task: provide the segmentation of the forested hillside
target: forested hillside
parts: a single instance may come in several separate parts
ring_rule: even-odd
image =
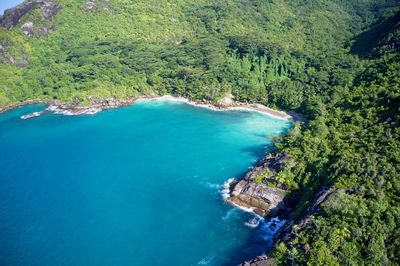
[[[363,65],[357,56],[349,55],[352,38],[377,20],[386,18],[395,12],[395,2],[382,1],[382,3],[345,1],[272,1],[237,0],[233,1],[110,1],[102,0],[90,1],[78,0],[72,1],[54,0],[46,2],[56,3],[58,14],[44,16],[40,5],[21,18],[16,26],[0,29],[1,56],[0,104],[4,105],[31,98],[52,98],[64,101],[86,102],[88,95],[123,98],[142,93],[177,94],[195,98],[217,98],[230,90],[239,100],[255,101],[282,108],[302,109],[316,97],[325,101],[333,87],[351,86],[356,73],[362,71]]]
[[[288,189],[293,210],[292,219],[296,221],[300,219],[316,194],[323,188],[334,191],[320,211],[310,216],[305,226],[296,224],[292,228],[291,237],[277,245],[272,254],[277,264],[345,265],[400,265],[400,259],[400,35],[400,3],[395,0],[320,0],[316,1],[250,0],[173,0],[148,0],[144,1],[112,0],[43,0],[14,23],[9,24],[9,11],[0,20],[0,107],[30,99],[53,99],[87,105],[92,98],[111,98],[126,99],[136,95],[149,94],[174,94],[196,99],[216,100],[230,92],[237,100],[260,103],[283,110],[295,110],[306,115],[309,121],[303,125],[296,125],[289,135],[276,140],[277,150],[290,154],[295,163],[286,165],[274,182]]]
[[[400,20],[397,14],[396,24],[378,44],[369,51],[362,51],[364,56],[376,58],[366,63],[366,69],[356,76],[351,87],[331,89],[329,100],[312,107],[313,117],[305,127],[293,130],[290,135],[278,141],[277,145],[281,151],[286,151],[295,157],[296,165],[281,172],[278,182],[285,184],[293,191],[291,196],[296,202],[301,198],[295,209],[294,217],[299,219],[299,223],[294,225],[291,230],[292,238],[288,243],[280,243],[273,254],[282,265],[293,261],[315,265],[400,265],[400,210],[399,206],[400,186],[400,88],[399,26]],[[328,200],[322,204],[322,210],[307,217],[306,227],[299,218],[312,200],[312,195],[327,188],[333,191]]]

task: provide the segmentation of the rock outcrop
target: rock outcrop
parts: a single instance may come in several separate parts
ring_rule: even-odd
[[[334,194],[338,192],[338,190],[331,187],[321,187],[314,197],[311,203],[298,220],[288,220],[284,227],[281,230],[277,237],[278,241],[287,241],[294,237],[299,232],[304,230],[310,223],[310,216],[318,214],[321,210],[321,206],[331,198]],[[296,225],[296,230],[292,230],[294,225]]]
[[[262,216],[265,216],[272,212],[276,213],[284,207],[284,202],[283,202],[286,192],[282,189],[278,187],[273,187],[262,184],[256,182],[256,178],[260,175],[264,175],[265,178],[272,179],[281,168],[283,164],[290,161],[290,156],[283,154],[276,154],[278,155],[265,157],[258,162],[257,166],[247,173],[244,179],[238,182],[234,182],[230,184],[230,197],[227,199],[234,204],[247,208],[252,208],[254,212]]]
[[[21,29],[25,35],[29,36],[29,37],[33,35],[34,26],[35,26],[33,22],[30,21],[25,23],[21,26]]]
[[[6,10],[3,16],[0,16],[0,26],[9,29],[19,26],[22,32],[29,37],[38,37],[43,36],[47,37],[51,31],[55,29],[55,24],[50,20],[60,11],[60,6],[50,0],[31,0],[14,7]],[[30,58],[28,54],[21,45],[17,43],[12,38],[4,38],[0,43],[0,64],[11,64],[20,67],[25,67],[28,65]],[[40,13],[39,18],[36,17],[30,21],[23,17],[36,8],[40,8]],[[34,23],[33,21],[37,21],[39,23]]]
[[[72,103],[53,103],[45,110],[53,113],[67,115],[85,115],[83,114],[89,115],[98,113],[105,109],[111,109],[132,104],[135,100],[135,98],[132,98],[125,101],[121,101],[114,98],[104,99],[97,99],[91,96],[86,99],[91,103],[88,105],[79,105]]]
[[[39,5],[42,12],[42,15],[44,19],[48,20],[53,18],[60,10],[61,9],[59,5],[56,4],[51,1],[36,0],[36,1]]]
[[[19,5],[10,9],[5,10],[4,14],[0,19],[0,25],[5,28],[10,29],[18,24],[21,18],[36,7],[37,6],[37,2],[35,1],[31,1],[33,2],[26,2]]]
[[[221,107],[228,107],[233,105],[234,103],[234,97],[233,95],[229,93],[230,94],[224,95],[226,96],[222,98],[217,102],[216,106],[217,105]]]
[[[321,206],[329,200],[339,190],[329,187],[322,187],[316,194],[308,207],[299,219],[295,221],[290,219],[287,220],[284,226],[283,226],[275,237],[275,241],[279,243],[283,241],[287,243],[300,232],[304,230],[310,223],[310,216],[318,214],[321,210]],[[269,266],[274,265],[274,259],[267,254],[263,254],[250,261],[247,261],[239,265],[242,266]]]
[[[47,0],[32,0],[34,1],[25,2],[15,7],[8,9],[4,12],[4,15],[0,17],[0,26],[5,28],[10,29],[16,26],[21,20],[25,15],[37,7],[40,7],[42,15],[44,19],[48,20],[55,16],[59,12],[60,8],[59,6],[51,1]]]
[[[109,0],[88,0],[86,3],[85,7],[85,11],[86,13],[91,12],[100,11],[102,10],[108,12],[110,11]]]
[[[19,67],[26,67],[30,59],[28,55],[24,53],[23,49],[21,48],[14,52],[13,54],[7,51],[7,48],[13,46],[13,43],[9,42],[11,41],[7,39],[1,41],[0,44],[0,64],[12,64]]]
[[[274,265],[274,260],[266,255],[261,255],[250,261],[247,261],[239,265],[242,266],[270,266]]]

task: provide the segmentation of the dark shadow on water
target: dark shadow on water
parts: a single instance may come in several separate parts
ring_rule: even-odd
[[[269,144],[265,146],[251,146],[243,148],[242,151],[247,152],[245,153],[250,153],[251,155],[260,159],[267,154],[272,152],[276,149],[275,148],[273,144]]]
[[[272,250],[274,242],[273,241],[273,237],[264,240],[265,234],[261,225],[258,226],[258,227],[250,229],[251,233],[249,237],[245,240],[244,240],[242,245],[231,251],[230,257],[223,263],[220,265],[227,266],[237,265],[242,263],[253,259],[263,254]],[[271,144],[263,147],[257,146],[252,146],[244,148],[243,151],[248,152],[259,159],[260,159],[267,154],[275,150],[274,144]],[[243,216],[243,224],[248,220],[245,219],[250,219],[256,216],[252,213],[248,213]],[[237,180],[241,179],[245,176],[248,170],[241,174],[236,177]],[[273,217],[267,217],[266,220],[267,221]],[[253,166],[257,165],[257,162],[254,162]],[[270,213],[276,213],[273,209]]]
[[[276,208],[271,209],[269,214],[264,220],[260,221],[260,223],[257,227],[252,229],[250,236],[243,242],[243,244],[232,251],[230,257],[221,265],[228,266],[233,265],[237,265],[246,261],[250,261],[263,254],[267,254],[273,250],[274,244],[276,234],[284,227],[285,221],[278,218],[282,215],[278,214],[282,207],[278,205]],[[249,218],[249,219],[256,216],[251,213],[247,213],[247,215],[243,217],[244,219]]]
[[[261,225],[256,228],[252,229],[251,235],[245,240],[241,246],[232,251],[229,258],[223,263],[220,265],[227,266],[237,265],[239,264],[256,258],[256,257],[266,253],[272,250],[273,244],[273,238],[267,240],[263,238],[265,234],[263,233]],[[249,213],[249,219],[254,216]]]

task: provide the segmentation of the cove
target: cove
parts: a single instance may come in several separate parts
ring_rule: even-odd
[[[255,229],[245,225],[252,215],[225,203],[221,194],[224,182],[230,178],[239,178],[268,150],[272,149],[270,137],[284,134],[291,126],[290,122],[254,112],[236,111],[215,111],[178,102],[148,101],[90,116],[79,116],[73,117],[51,114],[28,120],[21,120],[19,116],[43,109],[43,105],[25,106],[0,115],[0,265],[233,265],[260,254],[270,244],[271,234],[263,223]]]

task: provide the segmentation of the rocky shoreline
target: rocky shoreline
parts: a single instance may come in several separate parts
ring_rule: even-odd
[[[277,174],[285,164],[296,164],[289,155],[280,153],[275,154],[269,154],[259,160],[256,164],[245,176],[241,181],[230,180],[229,185],[229,189],[227,197],[227,201],[240,208],[253,212],[261,217],[277,219],[277,217],[288,217],[288,210],[285,201],[286,191],[282,185],[270,186],[266,181],[274,180]],[[273,259],[266,254],[261,255],[249,261],[243,262],[240,266],[266,266],[273,265]],[[294,223],[290,218],[289,221],[285,221],[282,227],[278,228],[274,237],[275,242],[287,238]],[[263,177],[262,182],[257,178],[261,176]],[[267,246],[265,252],[268,252]]]
[[[238,102],[233,100],[231,95],[229,95],[215,103],[208,100],[193,100],[186,98],[167,95],[164,96],[148,95],[147,96],[133,97],[127,100],[122,101],[114,98],[104,99],[95,99],[89,96],[88,101],[92,103],[88,105],[79,105],[71,103],[65,103],[55,100],[31,100],[3,107],[0,108],[0,113],[8,111],[21,106],[39,103],[45,103],[50,105],[43,112],[25,115],[22,119],[27,119],[40,116],[41,114],[48,113],[62,114],[71,116],[76,115],[90,115],[95,114],[107,109],[112,109],[131,105],[138,101],[149,100],[181,101],[193,105],[222,111],[229,110],[241,110],[254,111],[278,118],[293,121],[304,121],[303,117],[299,114],[292,112],[288,113],[272,109],[260,104],[253,104]]]
[[[0,107],[0,114],[14,109],[20,107],[27,105],[43,103],[48,104],[56,104],[56,101],[48,100],[29,100],[27,101],[26,101],[18,103],[5,106],[4,107]]]
[[[55,100],[30,100],[2,107],[0,107],[0,114],[22,106],[41,103],[44,103],[49,105],[46,109],[40,112],[34,112],[39,114],[51,113],[67,115],[88,115],[95,114],[103,110],[116,108],[133,104],[138,98],[134,98],[124,101],[120,101],[114,98],[102,100],[91,100],[92,104],[88,105],[78,105],[70,103],[65,103]],[[23,119],[28,119],[34,117],[38,117],[34,113],[25,115]]]
[[[269,154],[258,161],[255,167],[247,173],[243,179],[239,181],[231,181],[229,185],[229,195],[227,199],[229,202],[240,207],[251,210],[258,215],[263,217],[276,215],[285,208],[284,200],[286,192],[281,186],[273,187],[257,181],[258,176],[263,175],[264,179],[273,179],[284,164],[290,162],[290,156],[277,153],[279,154],[273,155]]]
[[[285,163],[293,163],[289,155],[279,153],[274,155],[270,154],[260,159],[252,169],[245,175],[243,179],[238,181],[234,180],[227,181],[227,191],[226,200],[236,206],[253,212],[262,217],[271,217],[276,216],[285,211],[286,207],[284,201],[286,194],[285,188],[280,186],[272,187],[256,180],[258,176],[263,175],[263,180],[270,179],[274,179],[276,175]],[[116,108],[131,105],[139,101],[144,101],[159,100],[184,102],[193,105],[222,111],[227,110],[240,110],[255,111],[282,119],[293,121],[305,121],[301,115],[294,113],[287,113],[275,110],[259,104],[250,104],[233,101],[232,96],[229,95],[216,103],[206,100],[201,100],[195,101],[181,97],[148,95],[150,96],[134,97],[125,101],[121,101],[114,98],[106,99],[97,99],[91,98],[87,99],[93,104],[82,106],[69,103],[64,103],[54,100],[32,100],[0,108],[0,113],[25,105],[39,103],[45,103],[50,105],[44,110],[21,116],[21,119],[29,119],[34,118],[46,113],[51,113],[67,115],[71,116],[76,115],[90,115],[95,114],[103,110]],[[245,262],[241,265],[270,265],[271,261],[265,254],[256,258],[252,261]]]
[[[274,240],[275,243],[283,242],[290,243],[290,239],[294,238],[298,233],[306,229],[310,222],[310,216],[318,214],[321,210],[321,206],[326,202],[333,196],[341,190],[337,189],[328,186],[320,188],[311,201],[310,204],[300,217],[296,220],[290,219],[286,220],[286,222],[275,235]],[[274,258],[267,255],[269,254],[263,254],[249,261],[244,262],[239,266],[270,266],[274,265]]]

